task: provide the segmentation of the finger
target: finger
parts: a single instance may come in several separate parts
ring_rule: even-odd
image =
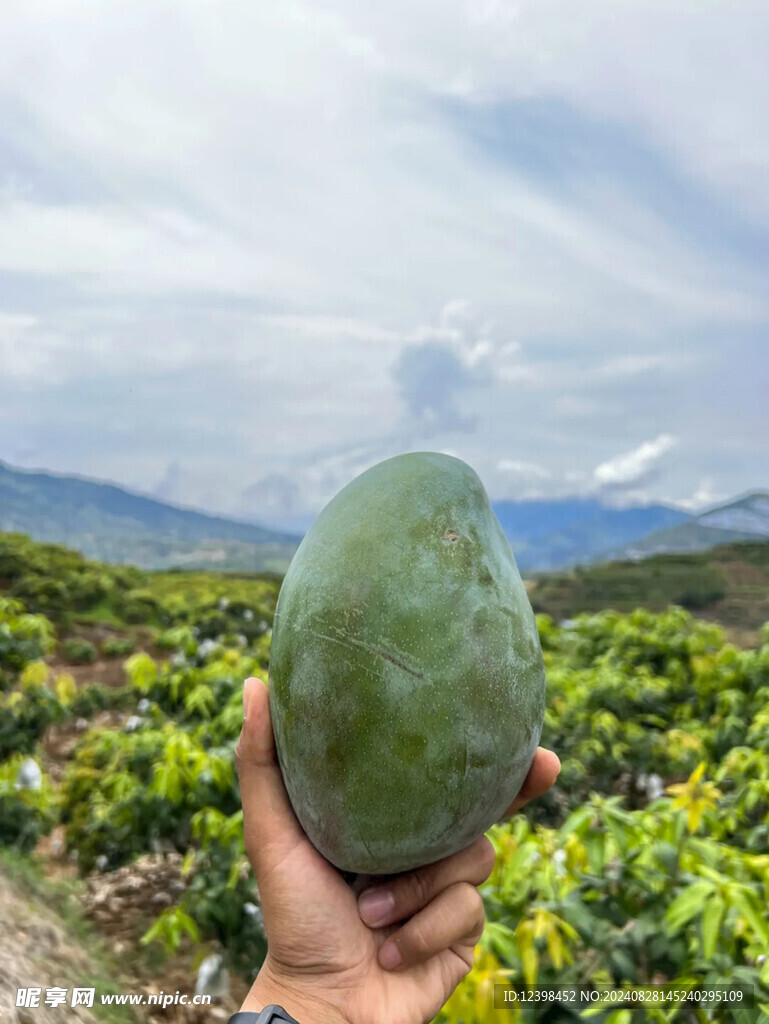
[[[556,780],[561,768],[561,762],[557,755],[552,751],[539,747],[536,752],[530,769],[516,798],[498,821],[503,821],[508,817],[514,814],[528,802],[542,795],[550,789]]]
[[[380,965],[388,970],[415,965],[426,961],[454,945],[475,945],[482,934],[485,920],[483,901],[476,887],[466,882],[458,882],[439,893],[433,901],[387,938],[379,950],[378,957]]]
[[[244,721],[235,754],[243,806],[245,846],[258,880],[285,857],[304,835],[291,807],[277,759],[273,732],[270,718],[268,689],[260,679],[250,678],[245,681],[243,693],[244,707]]]
[[[482,884],[492,872],[495,860],[495,852],[491,843],[484,835],[473,843],[457,853],[432,864],[390,879],[384,883],[367,889],[360,895],[358,903],[360,916],[369,927],[380,927],[412,916],[432,902],[439,893],[460,881],[475,886]]]

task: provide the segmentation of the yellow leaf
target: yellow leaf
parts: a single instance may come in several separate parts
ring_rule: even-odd
[[[671,795],[677,796],[688,792],[688,783],[678,783],[669,786],[666,788],[666,792]]]
[[[694,786],[701,780],[706,768],[706,762],[702,761],[697,767],[691,775],[688,781],[689,786]]]
[[[524,920],[519,923],[515,933],[525,981],[529,985],[535,985],[538,971],[539,957],[534,943],[533,924],[530,920]]]
[[[704,807],[704,802],[701,800],[694,800],[689,804],[687,816],[687,827],[690,833],[696,832],[699,825]]]
[[[562,939],[557,927],[553,926],[548,930],[546,938],[548,950],[553,966],[557,969],[561,969],[563,962],[563,954],[564,948]]]
[[[45,685],[49,676],[49,666],[44,662],[39,660],[30,662],[24,668],[20,676],[20,680],[21,687],[25,690],[36,689]]]
[[[77,692],[77,688],[75,680],[71,674],[65,673],[56,677],[55,688],[56,696],[62,704],[68,705]]]
[[[545,937],[549,930],[550,925],[548,920],[548,916],[547,912],[540,908],[537,911],[534,918],[533,927],[533,935],[535,939],[541,938]]]

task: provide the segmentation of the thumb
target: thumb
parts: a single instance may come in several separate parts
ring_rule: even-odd
[[[255,678],[245,680],[243,692],[244,720],[235,754],[243,807],[245,846],[258,882],[275,866],[304,838],[304,834],[290,804],[277,758],[273,731],[270,718],[268,689],[264,682]]]

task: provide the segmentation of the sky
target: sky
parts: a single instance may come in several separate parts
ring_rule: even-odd
[[[312,0],[137,0],[120,5],[100,0],[3,0],[0,20],[0,459],[16,466],[103,478],[176,503],[263,521],[285,521],[316,511],[356,474],[385,457],[412,450],[443,451],[469,461],[495,499],[595,495],[612,504],[664,501],[695,511],[769,484],[769,258],[769,5],[738,0],[518,0]]]

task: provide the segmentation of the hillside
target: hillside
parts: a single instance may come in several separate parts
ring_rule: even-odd
[[[544,571],[571,566],[576,563],[598,559],[603,560],[606,550],[636,541],[655,531],[686,524],[692,517],[682,510],[662,505],[653,505],[618,508],[610,507],[593,498],[565,498],[552,500],[494,501],[492,506],[511,544],[520,569],[530,571]]]
[[[547,613],[557,620],[607,608],[627,612],[639,606],[658,611],[678,603],[700,617],[715,620],[730,628],[754,630],[769,619],[769,541],[722,545],[707,552],[656,555],[642,561],[627,560],[559,572],[524,575],[534,611]],[[22,600],[30,611],[45,613],[60,625],[86,623],[109,625],[124,621],[160,625],[168,620],[169,610],[164,610],[167,598],[195,602],[197,593],[207,593],[213,602],[225,597],[233,604],[266,588],[276,599],[281,574],[257,573],[225,573],[192,570],[152,571],[91,561],[65,547],[39,543],[19,534],[0,534],[0,593]]]
[[[243,712],[242,681],[255,674],[268,679],[271,637],[280,579],[182,571],[158,572],[90,562],[68,549],[0,533],[0,894],[5,932],[0,929],[0,1019],[11,1024],[76,1020],[91,1024],[223,1024],[239,1004],[267,950],[261,892],[247,866],[235,753]],[[651,982],[738,976],[769,1011],[769,932],[764,913],[769,867],[761,856],[769,838],[766,664],[769,653],[769,623],[739,654],[719,625],[699,620],[680,607],[662,611],[600,612],[560,625],[541,614],[537,622],[547,674],[548,707],[541,744],[557,752],[563,769],[554,788],[490,833],[497,855],[495,871],[481,890],[490,926],[476,966],[432,1024],[488,1024],[494,1013],[485,993],[495,978],[555,985]],[[689,602],[702,604],[718,574],[744,598],[743,610],[767,609],[769,542],[722,549],[717,564],[685,556],[629,564],[656,577],[656,589],[632,577],[612,594],[611,581],[624,566],[580,571],[583,607],[593,595],[661,598],[690,583]],[[94,987],[93,1013],[15,1009],[16,989],[31,986]],[[212,994],[212,1006],[151,1006],[108,1003],[114,997],[142,1001],[161,991]],[[563,1012],[534,1006],[525,1024],[567,1019]],[[754,1016],[726,1016],[714,1005],[701,1020],[753,1024]],[[532,932],[536,920],[548,929],[537,951]],[[720,928],[703,925],[716,898]],[[564,887],[554,905],[553,882]]]
[[[243,716],[243,679],[269,676],[271,630],[279,581],[96,566],[64,551],[17,539],[0,537],[1,578],[35,598],[64,600],[51,621],[0,596],[0,848],[0,892],[4,929],[0,935],[0,1018],[10,1024],[78,1022],[90,1024],[224,1024],[244,994],[266,953],[267,884],[249,872],[245,840],[249,817],[264,812],[263,802],[241,804],[235,754]],[[738,979],[754,996],[763,1016],[707,1002],[697,1020],[751,1024],[769,1014],[769,929],[765,914],[769,828],[766,665],[769,654],[769,624],[752,650],[736,651],[719,626],[697,620],[680,607],[657,614],[640,608],[627,615],[605,610],[559,627],[543,614],[537,621],[547,675],[547,708],[541,741],[562,759],[556,786],[489,831],[496,866],[480,890],[488,923],[474,966],[432,1024],[491,1024],[497,1013],[489,997],[496,981],[554,986],[669,983],[672,990]],[[17,988],[93,988],[93,1012],[15,1008]],[[176,1005],[157,1010],[148,998],[160,992],[212,995],[212,1006]],[[567,1020],[570,1006],[549,1003],[521,1016],[521,1024]],[[432,765],[428,754],[412,767],[415,786]],[[295,893],[302,909],[317,896],[312,888]],[[360,943],[381,943],[393,926],[372,939],[360,926]],[[372,879],[343,875],[358,890]],[[625,1010],[612,1010],[610,1018],[630,1024]],[[447,738],[438,729],[436,748],[442,757]],[[288,887],[303,882],[289,866]],[[307,727],[324,728],[320,714]]]
[[[769,619],[769,542],[752,541],[718,546],[705,552],[660,554],[638,561],[622,561],[537,576],[528,581],[529,595],[535,611],[548,613],[557,621],[586,611],[591,612],[609,608],[625,612],[641,606],[658,612],[671,604],[681,605],[701,617],[714,620],[737,631],[755,631]]]
[[[673,552],[704,551],[719,545],[735,542],[769,538],[769,493],[755,492],[716,507],[698,515],[653,531],[622,546],[607,544],[602,553],[602,560],[642,559],[657,554]]]
[[[66,545],[97,561],[153,569],[184,568],[234,572],[285,572],[301,537],[288,531],[171,505],[106,482],[41,472],[21,471],[0,462],[0,531],[25,533],[36,540]],[[611,507],[596,498],[568,497],[550,500],[492,501],[492,506],[510,542],[522,572],[546,572],[611,561],[642,559],[659,553],[706,550],[720,544],[769,537],[769,495],[758,492],[695,516],[676,508],[658,504],[620,508]]]
[[[65,544],[96,560],[153,569],[180,567],[240,572],[285,571],[301,537],[288,530],[258,525],[170,505],[110,483],[43,472],[21,471],[0,462],[0,531],[25,533],[37,540]],[[501,501],[492,503],[523,570],[550,570],[599,557],[608,546],[621,546],[638,540],[650,533],[685,522],[692,517],[680,510],[659,505],[618,509],[607,507],[595,498],[567,498],[551,500]]]
[[[111,484],[76,477],[18,470],[0,462],[0,531],[25,533],[37,540],[65,544],[96,560],[152,568],[183,566],[248,571],[284,571],[299,541],[298,537],[246,522],[237,521],[167,504]]]

